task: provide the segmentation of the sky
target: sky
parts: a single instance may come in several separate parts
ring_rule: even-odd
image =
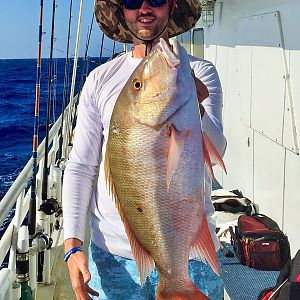
[[[0,0],[0,59],[17,58],[37,58],[38,37],[40,5],[40,0]],[[53,57],[65,57],[67,45],[68,22],[69,14],[70,0],[56,0],[55,27],[55,43]],[[44,0],[43,27],[42,49],[42,57],[47,58],[50,54],[51,31],[52,13],[53,0]],[[94,0],[84,0],[82,22],[82,26],[80,38],[80,43],[79,56],[84,56],[88,32],[92,21],[93,9]],[[77,28],[80,4],[80,0],[73,0],[70,47],[70,56],[74,55],[75,51],[76,37]],[[92,57],[98,57],[100,53],[102,34],[94,18],[93,27],[88,55]],[[103,56],[111,56],[112,52],[113,44],[112,40],[105,36],[104,45]],[[115,52],[123,51],[123,44],[116,43]]]

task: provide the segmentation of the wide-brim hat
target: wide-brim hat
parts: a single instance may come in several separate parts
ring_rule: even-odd
[[[122,0],[95,0],[95,4],[94,9],[97,22],[100,28],[107,36],[116,41],[126,43],[132,43],[132,38],[123,17],[122,8]],[[170,18],[170,20],[167,29],[170,38],[176,36],[189,30],[195,26],[201,15],[201,6],[198,0],[175,0],[175,6]]]

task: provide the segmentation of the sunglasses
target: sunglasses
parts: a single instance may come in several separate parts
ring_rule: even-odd
[[[126,9],[133,10],[140,9],[144,0],[124,0],[123,4]],[[166,4],[166,0],[146,0],[146,1],[150,7],[155,8],[161,7],[162,6]]]

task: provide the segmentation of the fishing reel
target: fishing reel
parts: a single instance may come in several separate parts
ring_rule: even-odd
[[[45,254],[45,250],[50,250],[52,246],[53,242],[53,239],[47,235],[42,232],[37,232],[36,235],[35,239],[32,241],[32,245],[36,252],[38,252],[37,271],[37,282],[41,283],[42,281],[43,283],[43,273]]]
[[[32,245],[36,250],[38,252],[42,252],[46,250],[50,250],[50,247],[51,249],[53,243],[53,239],[42,232],[37,232],[35,237],[33,241],[32,240]]]
[[[47,215],[51,215],[57,212],[61,209],[57,200],[53,198],[49,198],[40,205],[40,210],[46,214]]]

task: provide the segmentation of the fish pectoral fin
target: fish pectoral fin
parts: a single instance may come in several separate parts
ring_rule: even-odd
[[[108,152],[106,152],[104,165],[105,173],[106,184],[108,185],[108,188],[113,197],[115,204],[120,216],[125,228],[126,233],[134,256],[140,275],[141,284],[143,285],[145,283],[147,276],[151,273],[155,266],[154,260],[151,256],[142,246],[137,239],[127,220],[120,202],[118,196],[113,180],[110,169]]]
[[[212,162],[219,165],[224,171],[227,175],[227,171],[224,163],[221,156],[216,148],[213,143],[204,131],[202,130],[203,150],[203,152],[205,164],[215,183],[216,181],[212,167]]]
[[[220,275],[219,263],[215,248],[210,232],[208,225],[207,219],[204,210],[203,212],[203,216],[202,223],[197,234],[195,239],[193,242],[190,253],[193,258],[199,258],[203,260],[205,259],[210,265],[214,271],[217,275]]]
[[[167,191],[169,191],[170,187],[171,180],[177,166],[183,149],[185,138],[185,132],[179,132],[172,124],[170,127],[170,138],[168,155],[167,170],[167,175],[166,179]]]

